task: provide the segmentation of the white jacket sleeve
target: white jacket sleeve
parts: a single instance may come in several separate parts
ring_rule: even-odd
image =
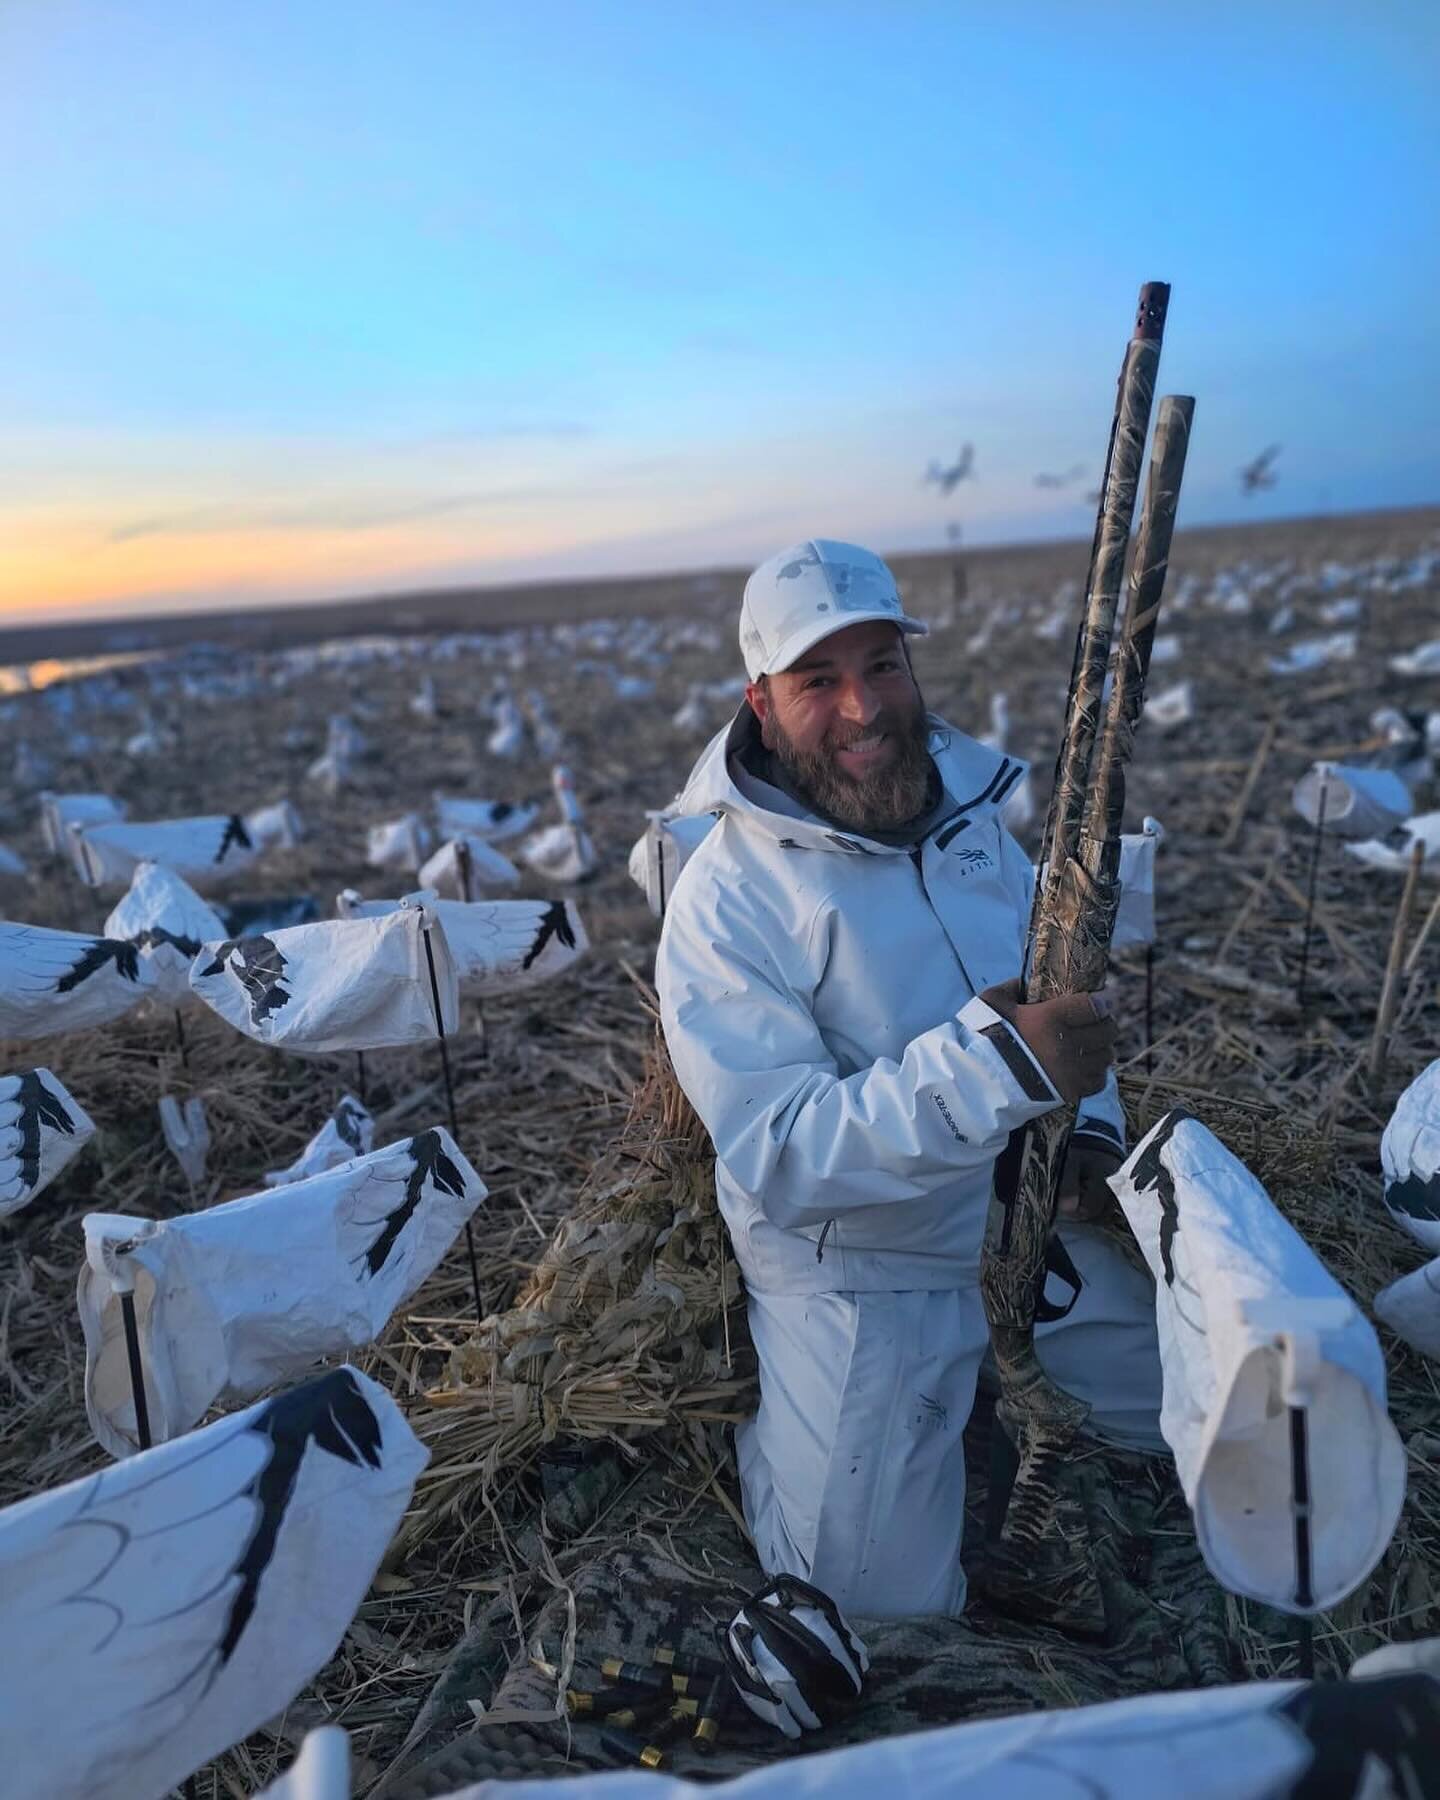
[[[887,1058],[842,1079],[794,979],[783,970],[754,920],[712,887],[703,897],[691,886],[668,912],[656,966],[664,1032],[679,1082],[708,1129],[721,1163],[773,1224],[789,1229],[812,1225],[854,1208],[914,1200],[993,1160],[1013,1129],[1058,1105],[1058,1096],[1017,1035],[983,1001],[971,1000],[958,1016],[915,1037],[898,1062]]]
[[[1108,1071],[1105,1086],[1096,1093],[1082,1099],[1079,1103],[1071,1141],[1073,1145],[1108,1149],[1117,1156],[1125,1155],[1126,1122],[1114,1069]]]

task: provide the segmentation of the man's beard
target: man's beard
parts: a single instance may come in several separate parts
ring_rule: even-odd
[[[760,728],[763,746],[776,758],[794,789],[822,815],[861,832],[893,830],[918,817],[930,797],[932,764],[928,750],[929,731],[923,701],[917,696],[914,708],[908,713],[889,707],[867,726],[834,727],[817,750],[806,751],[793,744],[772,709]],[[850,776],[837,762],[835,752],[877,731],[888,734],[898,751],[887,767],[859,777]]]

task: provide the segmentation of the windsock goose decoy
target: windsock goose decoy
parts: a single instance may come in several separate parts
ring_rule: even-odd
[[[570,771],[563,765],[556,765],[552,779],[562,822],[539,832],[527,840],[522,850],[523,861],[546,880],[562,884],[574,884],[587,878],[596,871],[598,860],[593,843],[583,827],[583,820]]]
[[[56,1076],[44,1068],[36,1068],[0,1078],[0,1218],[20,1211],[55,1179],[94,1135],[94,1124]]]

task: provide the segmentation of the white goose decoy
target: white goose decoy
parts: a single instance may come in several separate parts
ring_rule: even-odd
[[[350,1744],[348,1733],[342,1726],[319,1726],[307,1732],[294,1764],[256,1796],[254,1800],[352,1800]]]
[[[124,753],[130,758],[138,760],[154,756],[171,747],[172,741],[170,735],[160,729],[147,713],[139,730],[124,743]]]
[[[575,884],[595,873],[599,861],[593,843],[583,828],[583,820],[570,771],[563,765],[557,765],[553,772],[552,781],[562,820],[560,824],[546,828],[528,839],[522,849],[522,858],[528,866],[547,880],[562,884]]]
[[[192,966],[189,982],[203,1001],[247,1036],[273,1046],[305,1054],[382,1048],[434,1040],[437,1034],[431,982],[432,966],[444,1032],[449,1036],[459,1027],[457,971],[437,909],[423,896],[412,896],[383,917],[344,917],[206,944]]]
[[[0,1078],[0,1218],[20,1211],[56,1178],[94,1135],[95,1125],[54,1074],[43,1067]]]
[[[1395,827],[1383,837],[1344,844],[1345,852],[1372,867],[1403,874],[1410,868],[1415,844],[1423,845],[1422,862],[1427,866],[1440,860],[1440,810],[1414,816]]]
[[[1320,825],[1322,802],[1324,830],[1337,837],[1360,840],[1377,838],[1403,824],[1414,806],[1408,789],[1394,771],[1317,761],[1296,783],[1292,796],[1293,808],[1311,827]]]
[[[370,827],[367,834],[366,862],[371,867],[386,870],[417,872],[428,854],[431,841],[430,831],[418,814],[411,812],[397,819]]]
[[[691,734],[704,733],[709,721],[709,713],[706,703],[706,689],[704,684],[695,683],[688,687],[684,701],[674,714],[671,721],[673,728]]]
[[[581,918],[573,902],[536,900],[461,902],[438,899],[431,893],[422,893],[402,901],[364,899],[353,890],[343,890],[337,897],[337,910],[344,919],[376,919],[391,916],[404,905],[421,903],[430,908],[443,927],[449,951],[455,962],[461,994],[477,997],[537,984],[564,973],[590,946]]]
[[[1440,1058],[1435,1059],[1415,1078],[1399,1097],[1381,1138],[1381,1161],[1384,1180],[1383,1201],[1392,1220],[1432,1255],[1440,1252]]]
[[[523,715],[513,698],[507,692],[495,707],[494,727],[486,742],[487,754],[508,760],[518,757],[525,746],[525,725]]]
[[[105,823],[87,826],[70,824],[70,855],[82,880],[91,887],[128,885],[141,861],[157,862],[171,869],[196,888],[205,889],[251,866],[258,853],[239,814],[150,821]]]
[[[532,737],[538,754],[545,759],[553,762],[562,755],[564,748],[563,735],[550,716],[545,700],[538,691],[531,689],[525,695],[525,707]]]
[[[675,815],[671,809],[679,804],[678,799],[668,808],[647,812],[647,829],[632,847],[627,863],[628,874],[645,895],[651,913],[658,918],[663,916],[680,870],[716,823],[716,816],[708,813],[697,816]]]
[[[1440,638],[1420,645],[1411,651],[1389,658],[1389,666],[1393,672],[1407,677],[1434,676],[1440,673]]]
[[[305,832],[303,821],[295,806],[286,798],[244,816],[246,828],[259,851],[274,848],[295,848],[302,842]]]
[[[86,1260],[79,1279],[78,1302],[86,1343],[85,1403],[96,1438],[111,1455],[125,1456],[138,1447],[121,1297],[132,1294],[152,1435],[156,1442],[180,1436],[220,1400],[242,1400],[306,1370],[318,1359],[372,1343],[393,1313],[432,1274],[486,1194],[485,1185],[446,1131],[434,1127],[301,1181],[160,1222],[108,1214],[89,1214],[84,1221]]]
[[[1141,720],[1153,728],[1167,731],[1188,722],[1193,715],[1193,685],[1188,679],[1145,697]]]
[[[316,783],[333,797],[350,778],[354,762],[364,753],[365,741],[358,729],[346,715],[336,714],[329,717],[325,752],[306,770],[306,779]]]
[[[336,1168],[358,1156],[368,1155],[373,1148],[375,1121],[367,1109],[353,1096],[347,1093],[342,1097],[325,1123],[309,1141],[296,1160],[285,1168],[267,1172],[262,1179],[266,1188],[287,1187]]]
[[[1035,806],[1030,776],[1027,768],[1001,807],[1001,817],[1006,829],[1017,835],[1023,833],[1034,820]],[[981,744],[1003,756],[1007,753],[1010,724],[1007,695],[996,692],[991,699],[991,731],[977,739]]]
[[[1112,949],[1151,945],[1156,940],[1155,895],[1156,851],[1166,835],[1158,819],[1146,815],[1139,834],[1121,834],[1119,875],[1121,891],[1112,940]]]
[[[156,988],[154,965],[143,961],[137,947],[129,942],[0,920],[0,1038],[29,1039],[107,1024],[126,1014]]]
[[[1368,1577],[1391,1540],[1405,1494],[1405,1451],[1387,1411],[1384,1358],[1372,1327],[1245,1167],[1197,1120],[1175,1108],[1142,1138],[1110,1184],[1154,1277],[1163,1389],[1160,1429],[1171,1447],[1206,1564],[1227,1590],[1294,1612],[1313,1613],[1336,1604]],[[1299,1600],[1292,1558],[1278,1547],[1294,1543],[1290,1409],[1306,1408],[1310,1426],[1312,1599]]]
[[[129,889],[105,921],[105,936],[133,943],[155,972],[155,997],[173,1006],[193,1000],[188,978],[190,966],[203,944],[226,936],[222,917],[173,871],[150,861],[138,863]]]
[[[345,1366],[183,1438],[0,1511],[0,1729],[7,1800],[50,1800],[80,1794],[88,1800],[161,1800],[190,1774],[283,1710],[335,1652],[404,1513],[428,1455],[383,1387]],[[83,1728],[76,1728],[76,1691],[85,1695]]]
[[[1440,1360],[1440,1254],[1391,1283],[1376,1295],[1373,1302],[1374,1315],[1407,1344],[1428,1358]]]
[[[441,846],[419,870],[420,886],[452,899],[471,900],[487,889],[515,887],[520,882],[520,872],[503,854],[482,838],[463,833]]]
[[[70,856],[70,826],[75,823],[83,827],[124,820],[127,807],[107,795],[42,792],[40,824],[46,847],[52,854]]]
[[[1355,631],[1341,631],[1317,639],[1299,640],[1289,646],[1283,655],[1268,657],[1267,665],[1271,673],[1279,675],[1306,673],[1334,662],[1352,660],[1356,652],[1359,637]]]
[[[1422,785],[1431,778],[1433,762],[1426,714],[1418,712],[1406,712],[1394,707],[1381,707],[1372,712],[1369,723],[1372,732],[1384,740],[1370,759],[1374,767],[1392,769],[1410,790]]]
[[[469,835],[485,839],[493,843],[504,841],[528,831],[539,810],[535,805],[517,805],[508,801],[491,801],[459,797],[449,797],[437,792],[433,795],[440,835],[444,840]]]

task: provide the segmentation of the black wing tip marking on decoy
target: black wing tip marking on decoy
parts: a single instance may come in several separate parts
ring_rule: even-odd
[[[387,1261],[402,1231],[421,1203],[427,1178],[440,1191],[456,1197],[464,1193],[465,1184],[461,1171],[443,1149],[438,1131],[431,1129],[412,1138],[408,1147],[413,1166],[406,1180],[404,1197],[394,1210],[386,1216],[379,1234],[365,1252],[365,1262],[370,1275],[376,1275]]]
[[[522,962],[522,969],[530,969],[539,958],[552,938],[557,939],[565,948],[573,950],[576,946],[576,937],[570,920],[567,906],[564,901],[555,901],[548,906],[539,924],[534,942]]]
[[[69,969],[55,984],[57,993],[71,992],[108,964],[113,963],[118,977],[133,982],[139,982],[139,952],[136,945],[125,940],[98,937],[91,940]]]
[[[222,863],[232,843],[245,850],[253,849],[253,842],[241,815],[233,814],[228,817],[218,850],[214,859],[215,864]]]
[[[249,998],[252,1021],[257,1027],[270,1015],[289,1003],[292,996],[281,984],[289,961],[273,940],[262,934],[226,939],[219,947],[216,956],[200,973],[201,980],[220,974],[230,967]]]
[[[349,1369],[338,1369],[269,1402],[247,1428],[271,1438],[274,1447],[271,1456],[248,1490],[259,1503],[260,1516],[235,1569],[242,1579],[220,1643],[219,1667],[229,1662],[257,1605],[260,1581],[270,1563],[306,1450],[311,1444],[352,1465],[381,1468],[382,1426]]]
[[[1385,1191],[1386,1204],[1392,1209],[1414,1219],[1431,1221],[1440,1220],[1440,1169],[1427,1179],[1413,1173],[1404,1180],[1389,1184]]]
[[[46,1127],[69,1136],[74,1136],[75,1122],[58,1096],[41,1081],[38,1071],[30,1070],[19,1076],[18,1102],[20,1110],[18,1124],[20,1134],[19,1165],[22,1186],[29,1191],[35,1187],[40,1178],[41,1132]]]
[[[1161,1209],[1160,1248],[1166,1285],[1173,1288],[1175,1277],[1173,1254],[1174,1240],[1179,1228],[1179,1218],[1173,1176],[1162,1160],[1161,1153],[1181,1124],[1194,1119],[1184,1108],[1176,1107],[1166,1114],[1152,1133],[1149,1141],[1135,1163],[1131,1178],[1137,1193],[1154,1189]]]

